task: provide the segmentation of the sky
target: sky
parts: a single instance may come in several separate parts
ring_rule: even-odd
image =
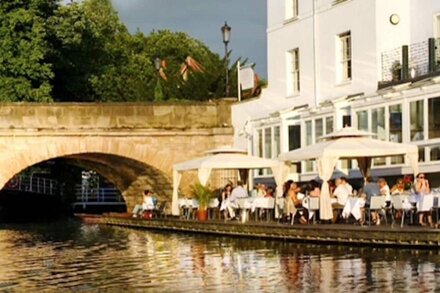
[[[146,34],[150,33],[152,30],[167,29],[174,31],[182,31],[203,42],[213,51],[224,57],[224,46],[220,29],[226,20],[231,29],[231,38],[227,48],[232,51],[232,63],[239,57],[248,58],[250,63],[256,63],[256,71],[262,78],[267,78],[266,37],[266,0],[112,0],[113,6],[132,34],[138,29]]]

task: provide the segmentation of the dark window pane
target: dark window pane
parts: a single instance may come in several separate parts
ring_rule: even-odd
[[[289,139],[289,151],[292,150],[297,149],[301,147],[301,129],[300,125],[291,125],[288,127]]]

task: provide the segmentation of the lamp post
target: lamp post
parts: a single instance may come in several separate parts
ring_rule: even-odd
[[[161,59],[157,57],[154,61],[154,65],[157,71],[157,81],[155,89],[154,94],[155,101],[162,101],[163,99],[163,93],[162,88],[160,82],[160,75],[161,63]]]
[[[161,64],[161,59],[157,57],[158,58],[155,58],[154,62],[156,70],[159,72]]]
[[[225,23],[221,28],[222,35],[225,48],[225,96],[228,97],[229,95],[229,76],[228,63],[229,65],[228,58],[228,51],[227,47],[230,40],[230,37],[231,27],[227,25],[227,24],[226,20]]]

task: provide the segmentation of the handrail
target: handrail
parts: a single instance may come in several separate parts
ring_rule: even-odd
[[[41,194],[51,195],[55,195],[58,190],[59,185],[57,180],[42,177],[34,176],[18,175],[20,176],[15,176],[10,180],[7,183],[3,189],[9,190],[20,191]]]

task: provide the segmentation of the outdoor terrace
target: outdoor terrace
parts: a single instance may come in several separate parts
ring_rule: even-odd
[[[379,89],[400,84],[403,83],[416,81],[424,79],[428,77],[440,75],[440,38],[429,38],[428,40],[421,42],[408,45],[404,45],[388,51],[382,52],[381,57],[382,80],[378,84]]]

